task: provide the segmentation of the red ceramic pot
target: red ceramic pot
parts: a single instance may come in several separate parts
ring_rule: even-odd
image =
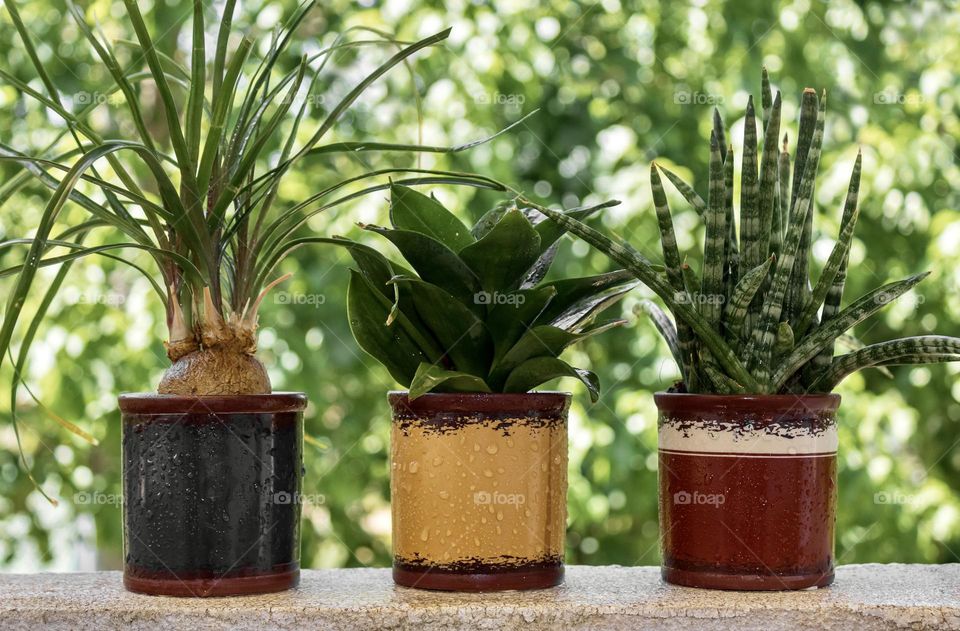
[[[300,497],[302,474],[302,414],[307,398],[300,393],[277,393],[268,395],[213,396],[193,397],[146,394],[123,394],[119,400],[122,416],[124,548],[124,584],[127,590],[154,595],[185,596],[223,596],[281,591],[297,585],[300,571]]]
[[[394,581],[402,586],[442,590],[479,591],[546,588],[562,583],[566,519],[567,466],[567,414],[571,395],[558,393],[502,394],[428,394],[411,401],[404,392],[391,392],[388,398],[393,410],[391,441],[391,501],[393,521]]]
[[[659,502],[663,579],[670,583],[701,588],[740,590],[788,590],[828,586],[834,578],[834,529],[837,497],[836,478],[837,435],[835,414],[841,398],[835,394],[735,396],[661,393],[654,396],[659,410]]]

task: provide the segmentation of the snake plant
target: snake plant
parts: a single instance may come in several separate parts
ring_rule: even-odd
[[[551,219],[597,248],[632,273],[661,299],[673,316],[673,320],[654,302],[644,304],[681,371],[680,391],[716,394],[829,392],[848,374],[868,367],[960,361],[960,338],[935,335],[917,336],[868,345],[857,344],[852,352],[835,356],[835,343],[849,338],[847,331],[917,285],[927,274],[919,274],[882,286],[841,307],[858,207],[862,157],[857,155],[843,206],[839,236],[815,283],[809,276],[815,182],[823,139],[826,96],[808,88],[802,94],[796,149],[791,158],[786,132],[780,145],[782,105],[779,91],[774,99],[765,69],[762,78],[761,126],[764,131],[761,144],[757,134],[757,117],[752,95],[746,106],[738,222],[734,202],[734,155],[719,111],[714,111],[706,202],[689,183],[655,163],[651,165],[650,177],[663,257],[663,273],[632,246],[601,234],[572,215],[542,208]],[[672,217],[661,179],[661,171],[706,223],[701,274],[686,263],[678,248]]]
[[[11,200],[16,192],[38,183],[53,193],[34,223],[32,236],[0,242],[0,249],[27,250],[18,264],[0,271],[13,282],[0,327],[0,361],[12,363],[14,377],[10,395],[11,416],[16,430],[17,392],[31,345],[43,317],[75,261],[96,255],[129,265],[147,278],[165,308],[169,337],[166,347],[171,364],[160,384],[160,393],[190,395],[270,393],[271,388],[265,367],[255,358],[258,309],[266,292],[281,279],[274,278],[278,264],[295,249],[320,239],[305,233],[308,219],[396,182],[412,184],[457,184],[503,190],[502,185],[488,178],[448,171],[413,168],[358,169],[354,174],[339,175],[323,161],[360,152],[457,152],[477,143],[454,147],[330,140],[333,127],[372,84],[418,52],[446,40],[449,29],[415,42],[402,42],[369,27],[348,29],[322,50],[298,45],[296,33],[316,2],[303,2],[284,26],[263,38],[250,31],[239,38],[232,22],[237,0],[225,0],[213,35],[206,31],[212,12],[207,4],[194,0],[190,54],[160,50],[135,0],[124,0],[126,21],[136,40],[109,41],[80,8],[68,1],[68,9],[91,52],[112,78],[108,86],[91,86],[91,92],[110,98],[67,99],[47,72],[15,0],[3,0],[38,80],[27,83],[0,67],[0,81],[63,121],[63,130],[46,148],[33,152],[11,146],[12,139],[0,139],[0,163],[17,170],[0,188],[0,204]],[[326,70],[335,53],[360,51],[383,46],[391,56],[331,101],[322,90],[332,79]],[[309,160],[311,169],[324,169],[336,179],[296,203],[281,202],[280,187],[285,175]],[[36,288],[38,270],[52,266],[59,269],[49,285]],[[28,314],[23,308],[32,289],[43,292],[36,311]],[[90,438],[68,420],[55,418],[78,435]],[[156,12],[175,10],[160,2]],[[292,48],[314,51],[295,55]],[[21,336],[13,335],[24,319]],[[99,245],[84,245],[95,237]]]
[[[483,215],[471,230],[435,199],[398,184],[391,188],[390,228],[366,224],[364,228],[385,238],[399,251],[410,268],[391,262],[375,249],[344,239],[329,240],[348,249],[356,265],[349,280],[348,305],[350,327],[360,346],[387,368],[394,379],[408,388],[411,399],[429,392],[526,392],[556,377],[576,377],[586,385],[594,401],[599,393],[598,379],[592,372],[573,367],[558,357],[566,347],[624,322],[596,322],[597,315],[636,285],[630,273],[622,270],[595,276],[544,281],[565,231],[522,201],[501,204]],[[569,211],[569,216],[583,218],[608,204]]]

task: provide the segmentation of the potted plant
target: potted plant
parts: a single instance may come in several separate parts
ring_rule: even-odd
[[[543,208],[553,220],[611,257],[651,289],[673,313],[673,320],[653,302],[646,307],[680,368],[681,379],[673,388],[654,397],[659,410],[659,461],[662,574],[667,582],[697,587],[756,590],[798,589],[831,584],[834,574],[833,540],[836,505],[836,411],[841,398],[830,391],[847,375],[862,368],[960,360],[960,338],[928,335],[865,345],[853,339],[851,352],[835,355],[835,345],[848,330],[915,286],[926,273],[882,286],[841,308],[852,237],[857,219],[861,158],[857,157],[843,207],[840,234],[815,284],[809,277],[814,185],[823,137],[826,98],[807,88],[802,95],[797,149],[791,160],[785,134],[780,151],[781,97],[773,98],[765,70],[762,82],[763,150],[759,152],[753,101],[748,102],[745,119],[738,223],[733,200],[734,156],[717,111],[710,142],[710,168],[707,201],[677,175],[652,164],[651,183],[666,273],[661,273],[631,246],[609,238],[569,215]],[[697,274],[678,251],[671,214],[658,172],[662,171],[706,223],[702,270]]]
[[[303,393],[273,393],[266,368],[256,357],[258,311],[265,294],[285,276],[271,280],[279,263],[294,249],[317,240],[300,234],[308,218],[369,192],[386,188],[391,174],[406,183],[447,182],[500,188],[489,179],[440,171],[396,168],[365,172],[339,181],[294,205],[279,203],[281,178],[305,157],[366,150],[455,151],[459,148],[321,141],[368,86],[416,52],[446,39],[449,30],[402,47],[385,36],[380,43],[399,50],[326,109],[319,106],[317,78],[333,53],[377,42],[339,38],[333,45],[291,63],[283,57],[314,3],[304,3],[264,47],[265,57],[253,63],[254,38],[245,35],[235,46],[230,43],[236,0],[227,0],[215,39],[206,40],[204,3],[194,2],[190,70],[181,66],[175,51],[159,52],[135,0],[125,0],[127,17],[137,39],[118,50],[69,3],[76,25],[114,81],[101,98],[81,100],[73,111],[48,76],[14,1],[5,3],[44,90],[0,70],[3,81],[62,119],[66,128],[47,149],[32,156],[0,144],[0,159],[25,169],[3,188],[5,196],[36,179],[54,191],[30,238],[4,242],[3,247],[28,247],[24,262],[1,273],[16,278],[0,329],[0,356],[5,360],[39,268],[61,266],[22,336],[14,362],[14,407],[18,382],[40,321],[74,261],[96,254],[125,262],[146,276],[166,310],[168,367],[155,394],[122,394],[125,584],[130,590],[154,594],[209,596],[274,591],[289,588],[298,582]],[[97,131],[93,119],[105,109],[121,124],[102,132],[123,137],[110,140]],[[149,81],[157,90],[156,111],[147,111],[140,83]],[[87,213],[82,221],[68,223],[67,202]],[[144,269],[133,253],[149,254],[157,273]],[[93,236],[100,238],[96,245],[84,245]]]
[[[567,417],[570,394],[530,391],[558,377],[574,377],[583,382],[596,400],[599,382],[592,372],[575,368],[558,357],[566,347],[622,322],[596,323],[596,316],[636,284],[624,270],[588,277],[544,281],[564,230],[535,212],[505,203],[488,212],[470,229],[433,198],[399,185],[391,188],[390,227],[362,226],[392,242],[411,268],[394,263],[370,247],[343,240],[356,264],[349,281],[348,309],[351,329],[359,345],[387,368],[394,379],[410,390],[388,394],[393,413],[390,459],[395,583],[405,586],[449,590],[531,589],[554,586],[562,582],[566,513]],[[571,211],[583,218],[600,207]]]

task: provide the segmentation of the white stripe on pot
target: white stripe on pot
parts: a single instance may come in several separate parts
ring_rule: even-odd
[[[685,420],[675,422],[665,421],[659,426],[658,439],[660,451],[689,454],[708,454],[712,456],[726,456],[739,457],[744,455],[789,457],[799,455],[807,456],[832,455],[837,452],[838,438],[836,424],[832,423],[813,429],[809,427],[786,427],[782,425],[769,425],[761,427],[738,424],[721,424],[715,421],[700,423]]]

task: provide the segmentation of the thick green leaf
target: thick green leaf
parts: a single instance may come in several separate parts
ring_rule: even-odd
[[[612,286],[583,297],[569,306],[561,313],[551,320],[549,324],[566,330],[579,331],[591,323],[598,313],[619,301],[624,295],[639,285],[639,281],[633,280],[632,281]]]
[[[478,297],[482,289],[479,278],[464,262],[459,256],[442,243],[421,233],[409,230],[389,229],[366,224],[363,228],[382,235],[390,240],[422,279],[443,289],[465,304],[478,306],[475,312],[481,312]]]
[[[461,221],[435,199],[422,194],[410,188],[394,185],[391,189],[390,217],[394,228],[420,232],[442,243],[456,253],[476,241]]]
[[[507,200],[499,203],[493,208],[486,212],[474,225],[471,229],[471,235],[476,239],[481,239],[492,230],[508,211],[517,210],[516,200]]]
[[[558,294],[555,286],[547,285],[539,288],[522,290],[498,297],[498,304],[490,306],[486,320],[487,327],[494,339],[494,361],[498,361],[520,338],[535,322],[544,310]]]
[[[472,311],[450,294],[436,285],[414,278],[397,277],[392,282],[404,285],[409,288],[414,305],[421,321],[425,323],[432,335],[439,341],[443,355],[450,361],[444,367],[482,377],[486,375],[492,362],[493,352],[493,342],[484,324]]]
[[[508,211],[489,232],[475,243],[460,251],[459,256],[480,280],[483,290],[491,294],[510,292],[519,288],[527,272],[540,255],[540,236],[521,211]]]
[[[431,391],[486,393],[492,392],[482,378],[467,373],[442,369],[434,364],[422,363],[418,368],[409,387],[409,399],[413,400]]]
[[[635,276],[627,270],[617,270],[617,271],[585,277],[564,279],[551,282],[541,286],[555,288],[556,296],[537,319],[537,324],[547,324],[552,323],[568,312],[576,305],[589,301],[591,297],[603,294],[609,291],[624,287],[632,288],[636,286]]]
[[[523,363],[511,372],[504,386],[504,392],[528,392],[534,388],[553,379],[561,377],[573,377],[578,379],[586,385],[590,394],[591,402],[596,402],[599,398],[599,380],[595,374],[587,370],[575,368],[563,361],[554,357],[536,357]]]
[[[400,322],[396,321],[391,325],[385,324],[392,311],[392,302],[379,291],[370,281],[357,271],[351,270],[348,288],[348,317],[351,330],[360,347],[387,368],[393,378],[402,385],[409,386],[420,364],[431,361],[408,334]],[[406,317],[401,313],[397,319]]]

